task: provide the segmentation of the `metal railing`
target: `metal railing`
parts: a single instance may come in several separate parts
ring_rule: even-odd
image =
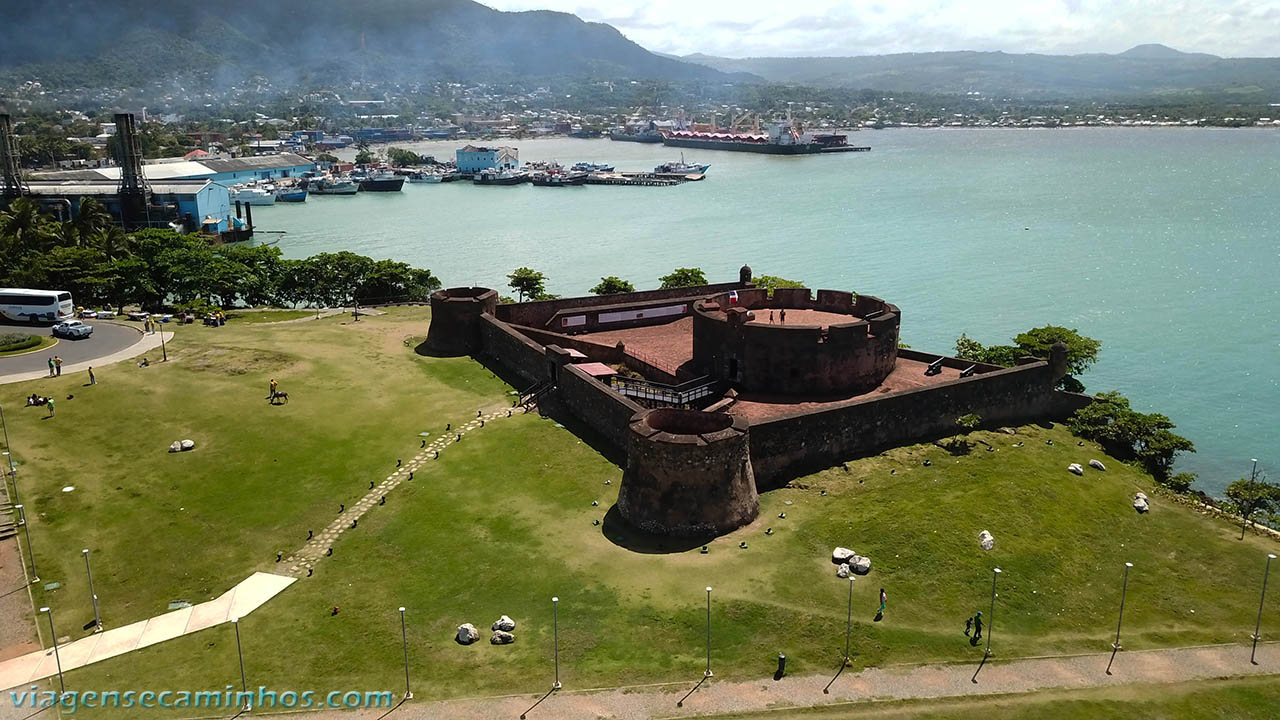
[[[705,376],[675,386],[638,379],[619,376],[612,376],[610,383],[612,389],[624,396],[667,404],[674,406],[687,406],[699,400],[716,395],[721,382]]]

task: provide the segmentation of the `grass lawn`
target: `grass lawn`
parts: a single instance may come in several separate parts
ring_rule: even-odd
[[[1021,427],[1016,435],[974,433],[997,448],[956,458],[932,444],[903,448],[811,476],[762,496],[760,521],[712,543],[709,552],[640,553],[620,547],[608,510],[615,501],[622,471],[553,420],[519,415],[495,421],[444,452],[346,533],[316,571],[241,622],[249,683],[284,689],[398,689],[402,684],[398,605],[408,607],[409,654],[418,698],[538,691],[550,682],[551,595],[560,601],[561,678],[569,688],[595,687],[700,677],[704,650],[705,586],[712,585],[716,674],[737,679],[772,675],[777,652],[786,652],[791,674],[831,672],[841,659],[848,581],[837,578],[828,554],[838,544],[873,558],[873,573],[854,582],[855,665],[979,658],[962,634],[964,619],[989,603],[992,566],[1002,566],[993,646],[1002,657],[1106,650],[1113,637],[1123,561],[1132,561],[1123,643],[1130,649],[1246,640],[1252,630],[1264,554],[1276,546],[1156,496],[1150,479],[1057,428]],[[91,547],[104,620],[110,628],[164,612],[170,600],[209,600],[256,570],[272,571],[275,550],[291,551],[333,519],[339,502],[351,503],[419,447],[419,434],[474,417],[476,408],[509,404],[508,388],[472,360],[426,358],[413,354],[411,337],[424,335],[428,310],[408,307],[352,323],[345,316],[276,327],[183,328],[169,350],[175,362],[142,370],[129,363],[103,369],[95,389],[61,380],[77,399],[59,403],[55,421],[19,411],[10,420],[42,580],[64,585],[35,599],[56,609],[66,629],[92,619],[79,548]],[[221,626],[72,672],[69,688],[218,688],[239,682],[232,628]],[[504,612],[517,620],[515,645],[489,646],[488,625]],[[482,642],[467,648],[453,643],[454,628],[464,621],[481,628]],[[273,408],[264,401],[270,376],[292,395],[289,405]],[[1111,469],[1075,477],[1065,465],[1097,457]],[[1138,489],[1152,494],[1152,512],[1139,516],[1130,505]],[[170,441],[189,437],[198,443],[192,453],[166,454]],[[886,619],[872,623],[881,586],[890,595]],[[981,529],[993,532],[997,546],[988,554],[977,545]],[[1280,611],[1271,603],[1263,625],[1280,624]],[[33,390],[13,384],[4,393],[16,398]]]
[[[268,309],[266,310],[244,310],[227,312],[226,317],[228,323],[243,324],[265,323],[280,322],[314,316],[317,314],[313,311],[307,310],[282,310]]]
[[[855,720],[861,718],[885,720],[987,720],[992,717],[1007,720],[1105,720],[1159,720],[1195,718],[1206,720],[1268,720],[1275,717],[1280,703],[1280,684],[1273,676],[1200,681],[1163,685],[1135,685],[1122,687],[929,701],[862,703],[807,710],[790,710],[730,716],[717,716],[717,720]]]

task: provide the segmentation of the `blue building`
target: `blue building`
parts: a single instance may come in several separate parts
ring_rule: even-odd
[[[515,169],[519,167],[518,149],[511,147],[485,147],[468,145],[456,151],[456,162],[458,171],[464,173],[472,173],[494,169]]]
[[[232,228],[232,205],[227,187],[207,179],[181,179],[148,183],[151,193],[151,206],[156,213],[152,225],[166,228],[172,223],[180,225],[186,230],[203,230],[213,233],[224,232]],[[118,182],[106,180],[29,180],[27,187],[30,196],[55,216],[70,219],[78,216],[81,198],[94,197],[115,217],[120,217]]]
[[[314,163],[306,157],[288,152],[252,157],[218,159],[214,158],[194,160],[154,160],[143,164],[143,174],[149,182],[164,182],[172,180],[207,179],[219,184],[225,185],[293,177],[314,168]],[[57,181],[70,180],[93,181],[105,180],[118,181],[120,177],[120,169],[115,166],[95,169],[39,173],[32,174],[33,181]]]

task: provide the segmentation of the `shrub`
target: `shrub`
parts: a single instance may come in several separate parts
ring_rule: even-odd
[[[7,333],[5,334],[0,334],[0,353],[18,351],[38,346],[42,341],[41,337],[34,335],[19,333]]]

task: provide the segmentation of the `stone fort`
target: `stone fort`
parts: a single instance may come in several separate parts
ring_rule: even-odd
[[[426,349],[439,355],[472,355],[522,389],[521,401],[577,420],[626,459],[616,510],[630,525],[657,535],[704,536],[723,534],[756,519],[759,492],[782,486],[793,478],[885,449],[954,434],[958,417],[976,412],[987,426],[1063,418],[1090,401],[1087,397],[1053,389],[1066,370],[1066,346],[1056,346],[1048,359],[1025,357],[1014,368],[983,364],[899,347],[900,308],[879,298],[842,291],[755,287],[749,266],[741,268],[737,282],[619,294],[500,304],[496,290],[476,287],[449,288],[435,292]]]

